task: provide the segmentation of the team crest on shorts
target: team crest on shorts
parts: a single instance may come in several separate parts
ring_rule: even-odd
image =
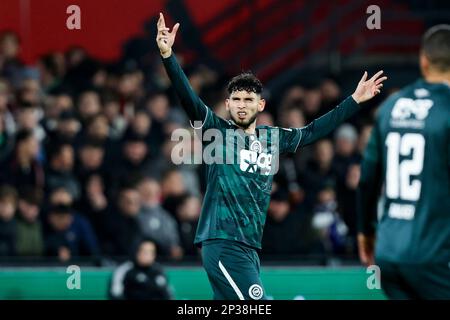
[[[263,295],[263,290],[261,286],[257,284],[254,284],[250,286],[249,291],[249,295],[252,299],[257,300],[261,299]]]

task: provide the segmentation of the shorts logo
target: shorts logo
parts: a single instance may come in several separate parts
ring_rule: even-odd
[[[254,284],[250,286],[249,291],[249,295],[252,299],[257,300],[261,299],[263,295],[263,290],[261,286],[257,284]]]

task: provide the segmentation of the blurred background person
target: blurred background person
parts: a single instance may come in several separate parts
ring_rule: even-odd
[[[96,236],[90,224],[85,218],[74,212],[70,206],[61,204],[59,205],[51,206],[48,210],[47,218],[50,226],[50,231],[46,234],[45,243],[45,249],[46,255],[56,257],[62,262],[66,262],[74,258],[86,257],[96,257],[100,253]]]
[[[144,236],[153,238],[160,249],[160,255],[170,257],[174,259],[181,259],[183,255],[183,251],[180,245],[180,241],[177,222],[172,215],[161,207],[161,188],[159,184],[156,180],[149,178],[144,178],[138,185],[142,207],[141,211],[138,216],[140,227]]]
[[[38,257],[43,255],[44,251],[44,237],[42,224],[40,218],[40,213],[43,202],[43,194],[42,189],[40,189],[30,186],[21,190],[18,198],[17,231],[16,249],[19,256],[29,256]]]
[[[160,265],[156,264],[157,251],[157,247],[154,241],[150,238],[143,238],[138,240],[134,245],[133,251],[131,255],[131,261],[127,261],[116,268],[112,275],[109,291],[109,298],[116,300],[167,300],[174,299],[168,281],[168,279]]]
[[[16,217],[17,203],[17,197],[18,199],[17,191],[13,187],[6,185],[0,185],[0,256],[12,256],[16,255],[17,223]]]

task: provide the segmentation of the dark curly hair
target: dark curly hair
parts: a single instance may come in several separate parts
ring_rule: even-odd
[[[253,92],[257,94],[261,94],[263,87],[261,82],[253,73],[249,72],[244,72],[236,76],[231,79],[227,86],[227,90],[229,94],[236,91],[242,91]]]

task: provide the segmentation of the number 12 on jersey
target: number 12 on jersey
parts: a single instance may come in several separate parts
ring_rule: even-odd
[[[391,132],[386,136],[387,156],[386,181],[386,194],[389,199],[399,199],[409,201],[418,201],[421,191],[421,182],[419,178],[413,178],[411,177],[420,175],[423,169],[425,142],[423,135],[416,133],[407,133],[403,135],[397,132]],[[406,159],[401,159],[401,157],[409,157]]]

